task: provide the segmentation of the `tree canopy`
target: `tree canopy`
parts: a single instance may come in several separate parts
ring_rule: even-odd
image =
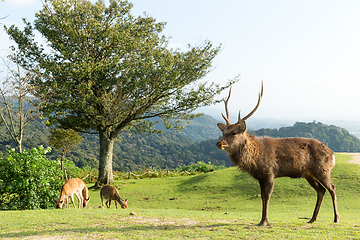
[[[179,127],[180,119],[189,119],[198,116],[190,113],[197,108],[218,102],[213,98],[226,88],[238,81],[238,76],[231,80],[224,86],[204,81],[204,77],[212,70],[211,63],[222,47],[214,45],[208,40],[197,46],[189,45],[186,51],[169,48],[169,39],[161,34],[166,24],[158,21],[148,15],[136,17],[131,14],[132,4],[127,1],[111,0],[107,6],[102,0],[95,3],[84,0],[45,0],[43,8],[36,15],[34,25],[24,20],[25,26],[23,31],[14,25],[6,29],[8,34],[18,45],[12,49],[16,52],[17,60],[25,68],[38,73],[32,82],[37,92],[36,95],[42,97],[44,101],[40,108],[43,113],[49,117],[50,123],[57,123],[63,128],[70,128],[77,131],[98,133],[100,138],[99,183],[108,183],[112,181],[111,165],[113,144],[120,131],[124,129],[129,129],[136,132],[153,132],[154,123],[147,120],[157,116],[168,128]],[[35,41],[35,29],[39,32],[46,43],[46,48]]]
[[[81,136],[77,134],[79,133],[71,129],[52,128],[51,130],[50,128],[49,145],[50,145],[56,148],[61,154],[61,170],[64,170],[63,165],[65,157],[65,156],[70,150],[78,145],[84,138]]]

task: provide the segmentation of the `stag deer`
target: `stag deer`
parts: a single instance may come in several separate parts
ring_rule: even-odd
[[[72,178],[62,185],[59,200],[55,199],[54,199],[56,203],[56,208],[62,208],[65,201],[67,202],[67,208],[69,208],[69,198],[70,198],[73,204],[74,208],[76,208],[74,200],[74,194],[77,196],[78,200],[78,206],[79,208],[84,207],[86,207],[88,202],[91,198],[88,198],[88,190],[84,182],[80,179],[76,178]]]
[[[104,199],[107,200],[106,203],[107,208],[110,208],[111,203],[111,199],[115,201],[116,210],[117,208],[117,202],[119,202],[122,208],[126,209],[128,207],[127,204],[127,200],[128,199],[124,200],[120,197],[118,190],[114,187],[109,185],[104,185],[101,189],[100,191],[100,195],[102,203],[102,209],[104,206]]]
[[[319,211],[326,189],[329,191],[332,198],[334,214],[334,222],[338,223],[340,218],[338,212],[336,198],[335,187],[330,178],[331,170],[335,165],[335,158],[333,152],[321,142],[315,139],[299,138],[285,138],[255,137],[247,133],[246,120],[253,115],[258,108],[263,95],[263,83],[262,85],[257,104],[253,110],[243,118],[240,118],[240,111],[237,123],[231,125],[228,108],[228,103],[231,93],[231,87],[228,98],[224,100],[227,117],[222,114],[227,124],[218,123],[217,125],[223,134],[222,138],[216,144],[219,149],[223,149],[229,153],[229,157],[232,162],[242,170],[249,173],[252,177],[259,181],[261,190],[262,206],[262,218],[258,226],[264,226],[269,223],[268,216],[268,209],[270,197],[272,193],[274,185],[274,180],[278,177],[305,178],[308,182],[317,192],[317,200],[314,211],[309,223],[316,221],[318,216]]]

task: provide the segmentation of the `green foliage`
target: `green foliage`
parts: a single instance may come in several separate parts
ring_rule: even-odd
[[[177,171],[186,171],[192,173],[206,173],[211,172],[215,170],[223,169],[226,167],[224,166],[217,166],[210,163],[212,162],[208,162],[208,164],[205,163],[201,161],[199,161],[195,164],[193,164],[191,165],[178,167],[179,170]]]
[[[64,163],[64,167],[66,170],[66,172],[69,179],[71,175],[71,178],[75,178],[75,177],[79,178],[83,170],[81,168],[77,167],[73,161],[69,161],[68,159],[65,159]],[[60,161],[60,159],[58,159],[56,160]]]
[[[287,127],[283,127],[279,129],[260,129],[256,131],[251,131],[250,133],[257,136],[284,137],[301,137],[318,139],[326,145],[331,149],[336,152],[360,152],[360,141],[356,136],[352,135],[346,130],[342,128],[332,125],[326,125],[316,121],[310,123],[298,122],[293,125],[295,126]]]
[[[62,183],[60,165],[58,161],[52,161],[47,159],[45,155],[51,149],[40,147],[31,149],[31,151],[24,151],[20,153],[11,148],[8,152],[7,158],[0,161],[0,209],[4,210],[45,209],[54,207],[53,199],[58,195]]]

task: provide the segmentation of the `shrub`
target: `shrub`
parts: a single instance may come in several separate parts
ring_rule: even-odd
[[[45,209],[54,207],[54,199],[58,194],[61,187],[61,173],[59,161],[52,161],[47,159],[45,154],[50,151],[50,147],[45,149],[41,146],[37,148],[32,148],[31,151],[24,151],[21,153],[17,152],[13,149],[9,150],[6,159],[0,159],[0,209],[4,210]]]
[[[192,164],[192,165],[177,167],[179,168],[178,171],[187,171],[193,174],[196,173],[202,172],[203,173],[211,172],[212,171],[222,169],[226,167],[222,166],[217,166],[210,163],[212,162],[208,162],[208,164],[205,163],[201,161],[199,161],[195,164]]]
[[[69,176],[71,176],[71,178],[78,177],[78,178],[81,176],[79,176],[82,171],[81,169],[76,166],[74,162],[67,159],[65,159],[64,163],[64,167],[66,170],[66,172],[69,179]],[[59,157],[57,160],[60,162],[60,161]]]

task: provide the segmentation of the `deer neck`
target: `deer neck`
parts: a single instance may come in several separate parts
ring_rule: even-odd
[[[253,169],[257,166],[256,162],[259,155],[259,140],[255,137],[247,133],[245,133],[244,141],[238,144],[237,148],[232,152],[229,155],[230,158],[232,162],[242,170],[250,173],[252,168]]]
[[[65,201],[64,200],[66,196],[64,186],[64,184],[63,184],[60,191],[59,202]]]

